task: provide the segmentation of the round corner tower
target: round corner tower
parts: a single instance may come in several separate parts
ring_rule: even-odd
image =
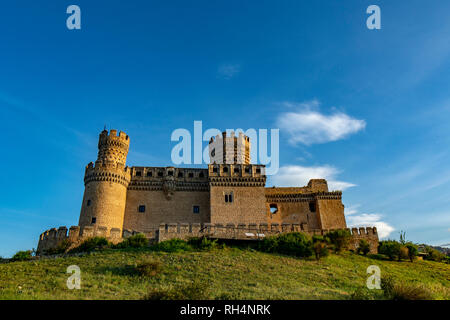
[[[95,164],[91,162],[86,167],[84,179],[85,187],[79,222],[79,226],[107,227],[108,231],[112,228],[118,228],[122,231],[123,225],[127,192],[127,188],[130,181],[130,169],[125,166],[129,145],[129,136],[122,132],[117,135],[117,130],[105,130],[100,133],[98,147],[98,156]]]

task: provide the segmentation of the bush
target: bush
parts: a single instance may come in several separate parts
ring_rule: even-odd
[[[223,247],[223,245],[219,245],[217,241],[217,239],[213,240],[211,240],[205,237],[193,237],[188,240],[188,244],[195,248],[202,250],[208,250],[215,249]]]
[[[435,262],[440,262],[445,259],[446,256],[444,254],[437,250],[429,246],[426,246],[425,248],[425,252],[428,254],[424,257],[426,260],[437,261]]]
[[[329,253],[328,246],[327,242],[325,238],[321,236],[316,236],[315,234],[312,239],[313,243],[312,247],[313,247],[314,254],[317,260],[318,260],[322,257],[324,257],[328,255]]]
[[[186,241],[179,239],[170,239],[172,240],[163,241],[152,246],[151,249],[155,251],[173,252],[192,251],[193,247],[186,242]]]
[[[186,285],[181,285],[166,289],[153,288],[144,296],[143,300],[205,300],[209,298],[209,287],[201,282],[196,281]]]
[[[363,255],[367,255],[370,251],[370,245],[366,240],[362,239],[359,243],[358,250],[357,248],[358,253],[362,253]]]
[[[139,274],[140,275],[146,277],[153,277],[157,275],[161,270],[162,269],[162,265],[160,261],[148,261],[143,263],[142,263],[137,266],[136,269]]]
[[[398,261],[400,261],[404,259],[408,259],[409,257],[409,251],[407,247],[405,245],[401,245],[400,248],[398,257]]]
[[[352,293],[351,293],[349,298],[352,300],[374,300],[374,297],[371,291],[367,288],[359,288]]]
[[[349,231],[350,230],[348,230],[342,229],[329,232],[326,236],[333,245],[335,249],[335,252],[340,252],[344,249],[348,247],[349,244],[351,239],[351,235]]]
[[[12,261],[27,261],[32,259],[33,257],[33,252],[32,250],[28,250],[26,251],[19,251],[16,253],[14,255],[11,260]]]
[[[389,257],[390,260],[394,260],[396,259],[400,261],[403,256],[404,258],[405,254],[405,250],[401,248],[405,248],[402,244],[394,240],[387,240],[385,241],[381,241],[379,245],[378,252],[385,255]],[[406,251],[406,258],[408,257],[408,253]]]
[[[409,284],[403,283],[396,283],[392,277],[385,277],[381,279],[381,287],[383,291],[385,298],[391,300],[431,300],[432,296],[430,292],[425,288],[421,286],[417,286]]]
[[[114,248],[140,248],[147,247],[149,243],[149,241],[145,236],[144,234],[137,234],[127,238],[121,242],[114,246]]]
[[[95,237],[87,239],[78,246],[74,248],[69,251],[71,253],[86,252],[90,252],[96,250],[101,250],[106,248],[110,245],[107,239],[103,237]]]
[[[417,245],[412,244],[414,243],[409,242],[406,245],[407,250],[408,248],[408,256],[411,262],[413,262],[416,257],[417,257],[418,253],[418,249]]]
[[[294,232],[292,233],[283,234],[276,236],[268,237],[264,239],[259,243],[258,248],[260,250],[266,252],[278,253],[302,257],[308,257],[312,255],[312,242],[308,236],[302,233],[298,232]]]

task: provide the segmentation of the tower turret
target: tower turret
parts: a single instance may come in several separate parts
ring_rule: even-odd
[[[125,208],[126,202],[127,188],[130,181],[130,169],[125,166],[129,147],[129,136],[122,132],[117,135],[117,130],[105,130],[100,133],[98,147],[98,156],[95,165],[91,162],[86,167],[84,179],[85,187],[79,222],[79,226],[107,227],[108,231],[112,228],[118,228],[122,230],[123,226]]]
[[[250,164],[250,150],[251,146],[250,142],[250,138],[241,132],[237,136],[235,132],[230,132],[230,135],[227,135],[227,132],[222,132],[222,135],[217,135],[214,139],[212,136],[209,142],[209,146],[210,164]]]

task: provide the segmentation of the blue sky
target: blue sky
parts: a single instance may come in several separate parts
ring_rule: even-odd
[[[96,159],[98,135],[104,125],[127,132],[132,140],[127,165],[167,166],[171,164],[170,152],[175,143],[170,141],[171,132],[179,127],[193,130],[193,120],[202,120],[204,128],[280,128],[280,175],[269,178],[269,185],[303,184],[311,177],[326,177],[332,187],[344,189],[343,199],[349,224],[375,224],[389,237],[398,238],[398,231],[404,230],[408,239],[438,245],[450,242],[450,40],[450,3],[446,1],[225,1],[40,1],[3,2],[0,12],[0,110],[3,138],[0,216],[0,256],[9,256],[18,250],[36,247],[39,234],[50,227],[77,225],[82,200],[84,165]],[[67,30],[66,25],[66,7],[75,3],[81,7],[81,30]],[[381,30],[368,30],[366,8],[373,3],[381,7]]]

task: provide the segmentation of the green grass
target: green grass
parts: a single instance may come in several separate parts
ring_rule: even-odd
[[[319,261],[260,252],[249,249],[232,248],[168,253],[151,251],[147,248],[140,249],[110,249],[81,256],[73,256],[0,264],[0,299],[143,299],[152,290],[170,290],[196,283],[204,287],[209,299],[348,299],[357,289],[365,287],[367,277],[366,270],[369,265],[378,265],[381,269],[382,275],[390,275],[395,280],[410,284],[422,285],[429,289],[435,299],[450,299],[450,265],[431,261],[401,262],[380,260],[349,253],[328,256]],[[67,277],[66,268],[71,265],[78,265],[81,270],[81,290],[69,290],[66,285]],[[155,276],[142,276],[138,271],[138,266],[149,261],[159,261],[160,269]],[[368,294],[375,298],[378,290],[370,290]]]

